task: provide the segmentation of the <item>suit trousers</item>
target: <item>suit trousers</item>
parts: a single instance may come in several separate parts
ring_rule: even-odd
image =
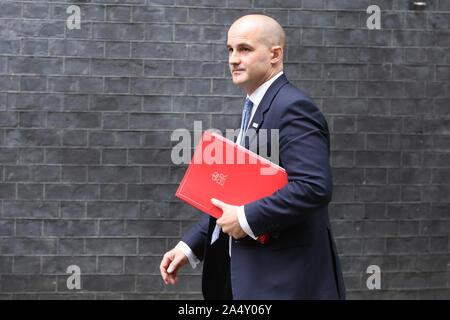
[[[203,271],[203,277],[202,282],[204,297],[207,300],[233,300],[231,281],[230,261],[229,250],[229,235],[224,233],[221,231],[218,239],[208,248],[207,252],[208,258],[204,260]],[[209,268],[208,272],[204,271]],[[207,284],[208,288],[204,285]]]

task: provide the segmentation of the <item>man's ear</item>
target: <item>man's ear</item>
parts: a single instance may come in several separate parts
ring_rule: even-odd
[[[278,63],[283,57],[283,48],[280,46],[273,46],[271,49],[271,55],[272,53],[271,62],[273,64]]]

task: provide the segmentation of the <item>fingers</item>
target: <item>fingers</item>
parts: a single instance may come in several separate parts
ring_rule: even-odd
[[[226,218],[225,214],[220,217],[220,218],[216,220],[216,224],[220,227],[221,227],[223,232],[227,233],[227,232],[229,228],[226,222],[227,221]]]
[[[214,198],[212,198],[211,201],[212,204],[219,208],[223,210],[226,205],[225,203],[221,201]]]
[[[226,214],[224,213],[220,218],[216,220],[216,224],[220,227],[221,227],[223,232],[229,234],[230,229],[231,231],[231,227],[227,221],[229,221]]]
[[[169,274],[167,271],[167,269],[171,262],[171,260],[168,254],[169,253],[166,253],[163,258],[160,265],[160,272],[163,279],[167,286],[168,283],[169,285]]]
[[[177,270],[181,261],[181,259],[175,256],[173,260],[170,264],[168,268],[167,267],[167,272],[170,274]]]
[[[240,225],[238,215],[238,207],[221,202],[224,204],[223,214],[220,218],[216,220],[216,224],[221,227],[223,232],[231,236],[236,239],[239,239],[244,237],[247,235]]]
[[[178,249],[173,249],[165,254],[162,260],[160,265],[160,269],[161,275],[167,286],[169,284],[174,285],[178,280],[178,271],[183,265],[187,263],[187,257]],[[184,257],[186,261],[183,261]]]
[[[223,209],[222,210],[224,214],[227,206],[229,206],[225,203],[217,199],[213,198],[212,197],[211,202],[212,204],[221,209]],[[224,215],[222,215],[222,217],[217,220],[216,223],[218,225],[221,227],[223,226],[224,220]]]
[[[169,252],[165,254],[162,261],[160,265],[160,270],[162,278],[166,285],[170,284],[174,285],[178,280],[177,274],[179,261],[177,262],[175,254],[170,251]]]

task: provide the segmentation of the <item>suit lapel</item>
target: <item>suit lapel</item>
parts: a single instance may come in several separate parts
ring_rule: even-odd
[[[251,120],[247,134],[249,137],[249,145],[246,144],[246,148],[249,148],[249,146],[255,137],[256,137],[258,132],[264,121],[265,114],[270,107],[275,96],[282,86],[289,82],[284,74],[275,80],[266,92],[257,109],[252,119]]]

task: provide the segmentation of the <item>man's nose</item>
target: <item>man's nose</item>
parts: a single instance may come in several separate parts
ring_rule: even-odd
[[[229,54],[229,64],[232,65],[239,65],[240,63],[240,59],[238,53],[235,51],[234,51]]]

